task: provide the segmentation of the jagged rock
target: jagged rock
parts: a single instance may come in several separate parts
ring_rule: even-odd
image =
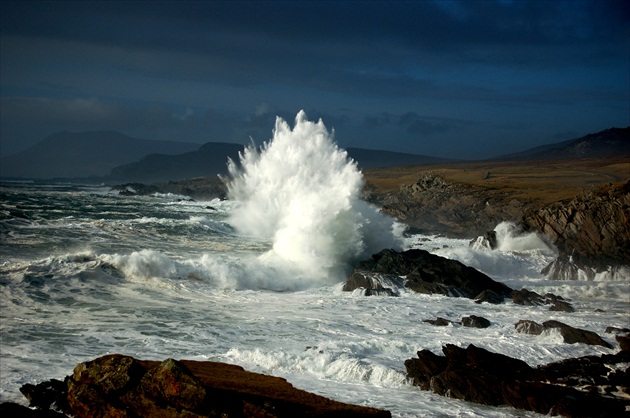
[[[146,416],[168,418],[220,417],[284,417],[307,416],[390,417],[390,412],[341,403],[296,389],[284,379],[245,371],[241,367],[222,363],[166,359],[162,362],[138,360],[129,356],[117,355],[108,355],[77,365],[72,376],[66,378],[66,388],[61,388],[56,382],[53,389],[60,391],[51,398],[64,397],[68,400],[63,409],[64,414],[77,418],[100,417],[132,417]],[[30,399],[49,399],[51,386],[46,384],[29,386]],[[2,405],[3,410],[14,410],[12,405]],[[42,394],[36,393],[38,388],[42,390]]]
[[[505,296],[497,293],[491,290],[485,290],[475,297],[475,303],[480,303],[484,302],[494,304],[502,304],[505,300]]]
[[[443,349],[444,356],[439,356],[427,350],[418,351],[418,359],[410,359],[405,362],[408,377],[423,390],[431,390],[441,395],[488,405],[505,405],[540,413],[573,417],[621,417],[630,406],[630,401],[622,393],[628,393],[628,371],[622,368],[630,359],[630,352],[623,352],[615,355],[593,356],[571,359],[534,368],[522,361],[470,345],[464,349],[448,343]],[[611,374],[611,369],[617,370]]]
[[[515,325],[516,332],[538,335],[542,334],[546,330],[557,329],[563,338],[564,342],[569,344],[580,343],[602,346],[608,348],[612,348],[612,346],[600,337],[597,333],[590,331],[572,327],[559,321],[551,320],[543,322],[543,324],[539,324],[533,321],[525,320],[520,320]]]
[[[630,254],[627,250],[630,246],[630,180],[621,185],[605,185],[580,195],[568,202],[558,202],[543,208],[526,213],[522,221],[526,226],[542,232],[553,240],[560,253],[558,259],[544,269],[545,274],[552,279],[576,279],[582,273],[591,280],[596,273],[606,270],[612,265],[630,265]]]
[[[431,378],[444,370],[448,364],[446,357],[437,355],[427,349],[417,352],[418,359],[411,359],[404,362],[408,376],[412,379],[414,385],[419,387],[424,390],[431,390]]]
[[[67,403],[65,395],[67,391],[66,383],[56,379],[52,379],[49,381],[40,383],[36,385],[30,384],[26,384],[20,387],[20,391],[26,398],[29,402],[30,406],[42,409],[48,409],[55,404],[55,407],[59,409],[64,409]]]
[[[399,296],[399,293],[396,289],[402,288],[404,284],[404,280],[398,276],[390,274],[385,274],[371,275],[366,272],[358,271],[354,270],[349,276],[342,289],[344,291],[352,291],[358,289],[364,289],[366,296]]]
[[[611,327],[607,327],[604,333],[610,333],[615,334],[615,339],[618,343],[621,351],[630,350],[630,329],[626,328]]]
[[[542,334],[545,328],[543,325],[530,320],[520,320],[515,324],[515,328],[518,333],[523,333],[533,335],[538,335]]]
[[[620,349],[623,351],[630,351],[630,335],[626,334],[628,335],[616,335],[615,338],[616,340],[619,344]]]
[[[583,343],[593,345],[599,345],[608,348],[613,348],[610,344],[605,341],[598,335],[594,332],[572,327],[559,321],[551,320],[543,322],[543,326],[547,329],[553,328],[558,329],[565,342],[570,344],[577,343]]]
[[[611,327],[610,326],[606,328],[605,333],[612,333],[616,334],[623,333],[630,333],[630,329],[629,328],[625,328]]]
[[[517,220],[522,217],[524,209],[532,207],[530,202],[524,202],[511,199],[506,201],[505,196],[488,189],[470,184],[458,184],[449,182],[432,172],[426,172],[414,184],[401,186],[397,192],[390,193],[379,199],[378,204],[382,207],[382,211],[397,218],[406,224],[421,231],[429,231],[433,233],[441,233],[464,238],[481,235],[487,231],[492,230],[497,223],[506,220]]]
[[[508,297],[512,290],[507,286],[494,280],[482,273],[457,261],[444,258],[419,249],[414,249],[402,252],[397,252],[393,250],[384,250],[372,256],[370,260],[360,262],[351,274],[344,285],[343,290],[350,291],[360,287],[377,288],[393,286],[400,286],[401,280],[405,287],[419,293],[435,293],[449,296],[473,298],[485,291],[490,290],[500,297]],[[384,280],[388,280],[388,286],[383,285]],[[399,276],[405,276],[404,281]]]
[[[467,317],[462,317],[461,321],[462,325],[466,327],[481,328],[488,328],[491,324],[491,322],[485,318],[479,316],[473,315],[471,315]]]
[[[479,249],[487,249],[492,250],[496,249],[498,244],[496,231],[492,230],[485,233],[485,235],[477,237],[477,238],[470,241],[469,245],[474,248]]]
[[[515,304],[527,306],[534,306],[551,305],[550,311],[574,312],[574,309],[571,304],[567,302],[560,296],[549,293],[543,296],[535,292],[523,288],[519,291],[513,290],[511,294],[512,299]]]

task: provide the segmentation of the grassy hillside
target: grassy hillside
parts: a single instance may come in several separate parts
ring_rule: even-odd
[[[484,162],[455,163],[363,170],[367,182],[377,194],[392,192],[398,190],[401,185],[413,184],[425,173],[430,171],[449,182],[480,187],[495,195],[503,195],[505,199],[516,199],[522,201],[535,201],[545,204],[574,197],[583,191],[604,183],[615,183],[624,182],[630,179],[630,157],[607,157],[548,161]]]

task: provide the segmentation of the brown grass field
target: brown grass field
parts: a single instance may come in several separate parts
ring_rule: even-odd
[[[542,203],[551,203],[559,200],[570,199],[585,191],[590,190],[602,184],[614,183],[624,183],[630,179],[630,157],[592,158],[548,161],[472,162],[388,168],[365,170],[364,175],[367,183],[374,187],[376,193],[385,193],[397,190],[402,185],[414,184],[425,172],[432,172],[450,182],[481,187],[503,194],[507,197],[528,201],[538,201]]]

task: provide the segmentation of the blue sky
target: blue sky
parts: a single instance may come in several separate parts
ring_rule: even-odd
[[[0,64],[1,86],[0,154],[16,153],[58,131],[115,130],[140,138],[204,143],[210,141],[248,143],[251,136],[258,144],[271,138],[276,115],[292,120],[302,108],[312,120],[322,118],[341,146],[389,150],[455,158],[486,158],[630,124],[630,6],[625,1],[532,1],[520,0],[386,1],[188,2],[14,1],[0,1]]]

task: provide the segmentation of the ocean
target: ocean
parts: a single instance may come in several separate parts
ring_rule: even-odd
[[[555,249],[536,234],[518,235],[507,221],[496,226],[499,248],[493,251],[468,239],[454,239],[431,235],[405,235],[402,226],[359,198],[363,180],[361,172],[334,143],[333,136],[321,122],[310,122],[300,113],[293,128],[278,118],[272,139],[258,150],[252,146],[243,153],[240,165],[230,163],[229,200],[197,201],[177,195],[123,196],[104,186],[23,182],[0,183],[0,401],[27,402],[19,392],[20,385],[69,376],[77,363],[110,353],[121,353],[143,359],[186,359],[218,361],[242,365],[246,370],[284,377],[294,386],[335,400],[390,410],[394,417],[526,417],[538,415],[505,407],[489,407],[443,397],[413,387],[407,379],[403,363],[424,348],[439,354],[444,344],[474,345],[517,358],[534,366],[571,357],[612,353],[619,349],[613,335],[604,333],[607,327],[629,327],[630,276],[613,280],[604,273],[594,280],[550,281],[539,273],[556,255]],[[524,287],[542,294],[549,292],[568,298],[576,309],[575,313],[551,312],[545,307],[525,307],[508,302],[500,305],[477,304],[470,299],[418,294],[402,290],[400,297],[366,296],[359,290],[345,293],[341,287],[353,264],[385,248],[420,248],[470,265],[516,289]],[[523,318],[540,322],[553,319],[597,333],[616,348],[564,343],[560,335],[552,332],[536,336],[515,333],[514,324]],[[491,327],[480,329],[458,326],[436,327],[422,321],[439,317],[456,321],[473,314],[490,319]]]

